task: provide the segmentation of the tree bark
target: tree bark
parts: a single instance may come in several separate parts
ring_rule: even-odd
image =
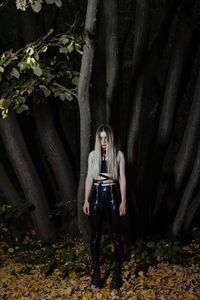
[[[198,191],[194,198],[191,202],[187,211],[184,221],[184,230],[188,230],[191,225],[192,222],[195,216],[198,212],[200,205],[200,191]]]
[[[0,190],[2,191],[6,198],[9,203],[14,206],[19,208],[23,208],[21,206],[22,200],[12,183],[2,163],[0,163],[0,179],[1,177],[0,184]]]
[[[173,223],[172,226],[171,233],[172,237],[176,237],[180,230],[184,221],[184,218],[187,212],[188,206],[193,194],[196,187],[199,181],[200,177],[200,143],[199,143],[197,151],[196,158],[194,162],[194,166],[189,180],[186,187],[180,202],[178,210]]]
[[[79,228],[82,233],[88,233],[88,223],[83,215],[82,209],[84,193],[84,184],[86,176],[87,170],[87,159],[89,152],[90,148],[91,126],[90,96],[90,86],[92,70],[93,66],[94,50],[94,44],[96,36],[96,27],[98,8],[99,4],[99,0],[88,0],[88,4],[87,9],[85,27],[85,43],[84,47],[80,73],[80,77],[78,89],[78,98],[80,113],[80,143],[81,147],[80,168],[80,175],[78,193],[78,220]]]
[[[175,41],[174,48],[172,51],[172,56],[169,67],[166,83],[162,108],[159,126],[157,137],[156,146],[160,145],[165,148],[168,143],[173,123],[174,119],[175,112],[178,94],[180,84],[183,70],[190,43],[191,37],[191,30],[188,26],[184,21],[178,24],[177,32],[175,37]]]
[[[90,94],[91,100],[91,104],[92,126],[92,136],[94,136],[97,128],[101,124],[106,123],[106,73],[105,50],[105,19],[103,5],[103,1],[101,1],[99,7],[99,14],[98,12],[99,20],[97,26],[97,44],[95,48],[94,58],[94,62],[92,74],[92,83],[91,96]]]
[[[130,93],[131,97],[133,100],[132,110],[129,128],[128,132],[127,153],[128,162],[131,167],[134,168],[136,164],[137,160],[137,155],[138,139],[140,123],[141,111],[142,100],[144,84],[144,74],[142,74],[143,70],[142,66],[144,62],[146,49],[147,49],[148,35],[148,25],[149,21],[148,19],[149,9],[147,0],[137,0],[136,3],[135,29],[135,34],[133,55],[132,64],[132,73],[130,81],[132,90]]]
[[[56,130],[53,121],[52,114],[50,108],[49,103],[45,102],[46,103],[36,104],[34,107],[34,114],[36,122],[37,129],[41,144],[46,154],[53,171],[57,185],[60,197],[60,201],[64,202],[74,214],[76,210],[76,198],[77,188],[73,171],[70,162]]]
[[[27,148],[25,144],[18,125],[14,111],[10,111],[8,117],[4,120],[0,119],[1,134],[3,141],[12,164],[23,190],[26,198],[34,205],[34,209],[32,213],[33,222],[37,233],[39,237],[45,241],[49,241],[53,240],[55,236],[53,224],[50,220],[49,215],[49,209],[47,200],[41,183],[37,173],[29,155]]]
[[[161,109],[161,112],[158,130],[155,147],[152,156],[149,161],[146,171],[146,175],[148,183],[148,186],[146,196],[148,198],[149,208],[149,215],[150,219],[152,218],[153,208],[155,206],[154,212],[155,214],[161,201],[162,200],[157,198],[158,203],[156,204],[151,202],[155,202],[160,176],[162,166],[164,157],[170,137],[172,129],[174,122],[177,105],[179,88],[180,86],[186,59],[191,38],[191,31],[190,29],[183,19],[183,21],[178,23],[175,38],[174,43],[171,54],[171,58],[165,86],[164,96]],[[151,199],[153,201],[149,201]]]
[[[30,7],[28,8],[27,8],[25,12],[20,11],[19,14],[20,27],[21,33],[21,37],[23,44],[26,44],[31,42],[36,41],[39,36],[39,32],[37,24],[36,15],[32,10]]]
[[[161,23],[160,29],[158,33],[152,43],[151,46],[148,56],[146,60],[146,64],[144,72],[146,73],[146,82],[144,100],[147,107],[148,100],[147,102],[146,98],[149,99],[149,93],[151,92],[152,86],[152,85],[155,81],[156,77],[156,73],[166,45],[168,40],[169,33],[171,24],[177,12],[177,8],[181,0],[179,0],[175,2],[173,0],[167,3],[167,10],[165,15]],[[143,178],[146,171],[145,172],[146,166],[146,161],[148,161],[149,160],[148,155],[152,148],[152,142],[154,146],[155,141],[150,138],[148,145],[146,142],[146,155],[143,156],[142,160],[142,165],[140,168],[140,173],[139,178]],[[149,112],[150,111],[146,112],[146,117]]]
[[[66,141],[67,147],[68,148],[70,153],[69,157],[72,157],[72,160],[71,164],[73,164],[76,177],[76,181],[78,181],[79,175],[79,167],[80,169],[79,162],[79,157],[80,151],[79,146],[79,133],[78,135],[79,127],[79,116],[78,112],[72,109],[67,101],[62,101],[58,102],[58,107],[60,119],[61,124],[64,135]]]
[[[196,84],[194,95],[194,97],[190,110],[187,123],[184,134],[181,144],[180,149],[175,162],[174,171],[174,175],[175,189],[176,193],[178,193],[185,178],[186,174],[189,170],[191,164],[190,163],[193,159],[193,154],[197,146],[199,129],[200,129],[200,100],[199,102],[200,94],[200,71],[199,73]]]
[[[119,74],[119,69],[118,36],[118,18],[117,1],[113,0],[104,0],[104,4],[105,26],[105,41],[106,49],[105,47],[106,59],[106,104],[107,124],[111,124],[111,114],[113,117],[114,101],[117,95],[118,80]]]

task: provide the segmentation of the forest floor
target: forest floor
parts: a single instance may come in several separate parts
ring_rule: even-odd
[[[103,287],[100,289],[94,288],[90,283],[91,264],[89,252],[89,247],[83,241],[68,237],[64,241],[49,245],[35,239],[33,235],[27,234],[22,241],[15,240],[12,243],[4,240],[0,242],[0,300],[25,300],[38,299],[36,300],[55,299],[118,299],[141,300],[151,299],[166,300],[196,300],[200,299],[200,245],[195,239],[184,245],[177,241],[170,242],[165,240],[159,241],[152,241],[146,242],[139,240],[126,251],[126,258],[123,265],[123,285],[119,291],[115,290],[110,291],[109,286],[112,276],[112,263],[114,251],[113,246],[107,237],[103,238],[102,267]]]

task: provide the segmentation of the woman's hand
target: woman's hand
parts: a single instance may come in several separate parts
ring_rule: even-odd
[[[122,216],[126,214],[126,203],[125,202],[121,202],[120,206],[119,207],[119,215]]]
[[[89,201],[85,201],[83,207],[83,211],[86,215],[90,215],[90,206]]]

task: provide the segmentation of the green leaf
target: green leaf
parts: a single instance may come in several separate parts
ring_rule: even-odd
[[[48,50],[48,46],[46,44],[43,48],[42,46],[42,49],[39,51],[43,53],[47,51]]]
[[[61,7],[62,5],[62,4],[61,0],[55,0],[55,3],[57,7]]]
[[[18,63],[18,68],[19,66],[20,71],[24,70],[28,68],[30,68],[28,63],[24,61],[22,61]]]
[[[57,93],[59,92],[55,93],[54,92],[54,97],[56,93],[58,97],[59,95],[59,98],[63,101],[67,99],[67,100],[72,101],[73,99],[73,97],[70,92],[65,92],[59,93],[61,92]]]
[[[79,79],[80,78],[76,76],[76,78],[75,76],[72,80],[72,84],[78,86]]]
[[[12,100],[10,99],[6,99],[5,101],[4,99],[3,106],[5,109],[8,109],[12,102]]]
[[[74,42],[72,41],[68,47],[66,48],[68,48],[68,52],[71,53],[74,49]]]
[[[35,51],[34,56],[34,58],[38,61],[39,60],[39,56],[37,51]]]
[[[63,53],[67,55],[69,51],[68,52],[68,47],[60,47],[59,50],[60,53]]]
[[[23,112],[23,108],[21,107],[20,107],[15,111],[19,114]]]
[[[28,47],[26,50],[26,53],[30,56],[32,56],[34,53],[34,49],[32,47]]]
[[[25,103],[26,101],[25,97],[18,97],[19,104],[20,103]]]
[[[64,36],[59,39],[60,43],[64,45],[68,43],[69,41],[69,39],[65,36]]]
[[[47,87],[43,85],[39,85],[39,87],[43,92],[45,96],[46,97],[50,96],[51,92]]]
[[[63,102],[66,98],[64,94],[59,94],[59,97]]]
[[[34,12],[38,13],[42,8],[42,4],[39,2],[33,2],[31,5],[32,8]]]
[[[0,67],[0,73],[3,73],[4,71],[4,69],[1,65]]]
[[[58,97],[60,94],[60,92],[58,90],[54,89],[51,87],[52,92],[53,90],[54,96],[54,97]]]
[[[27,105],[23,104],[15,111],[20,114],[21,113],[24,111],[29,109],[29,107]]]
[[[39,77],[42,75],[42,69],[38,66],[34,68],[33,71],[34,74]]]
[[[29,110],[29,109],[28,105],[24,104],[22,104],[21,107],[23,107],[23,110]]]
[[[20,74],[18,70],[15,68],[13,68],[12,73],[11,71],[12,76],[16,77],[18,80],[20,78]]]

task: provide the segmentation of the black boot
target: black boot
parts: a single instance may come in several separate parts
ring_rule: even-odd
[[[93,285],[97,288],[101,288],[101,275],[100,268],[94,268],[92,276],[91,283]]]
[[[121,273],[121,268],[117,267],[114,270],[112,280],[109,288],[111,289],[109,290],[117,289],[117,290],[121,287],[123,283]]]

